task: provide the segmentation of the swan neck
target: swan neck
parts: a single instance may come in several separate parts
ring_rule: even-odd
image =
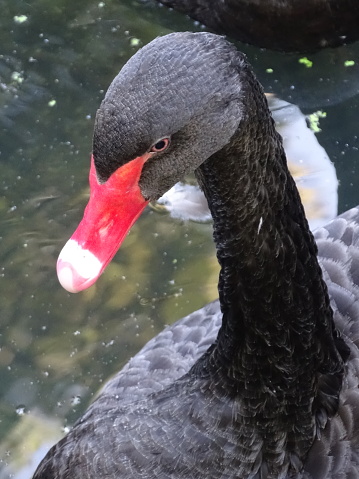
[[[337,409],[343,373],[343,360],[347,354],[335,329],[328,294],[317,258],[317,248],[307,223],[296,186],[288,170],[281,140],[276,132],[264,99],[254,100],[245,108],[250,113],[242,118],[238,129],[228,145],[201,165],[195,174],[206,195],[214,222],[214,235],[220,267],[219,292],[223,319],[216,343],[202,360],[200,368],[210,372],[225,391],[238,398],[248,417],[253,417],[253,428],[262,416],[264,431],[275,409],[278,413],[276,418],[292,439],[296,434],[289,427],[301,417],[303,432],[296,454],[301,458],[313,440],[317,414],[324,410],[327,416],[333,415]]]

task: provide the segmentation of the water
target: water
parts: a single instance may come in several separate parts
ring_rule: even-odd
[[[16,478],[26,478],[52,442],[59,438],[81,413],[104,381],[120,368],[146,341],[169,323],[215,299],[218,270],[208,224],[182,223],[149,208],[135,226],[115,259],[95,286],[80,295],[70,295],[60,288],[55,273],[56,258],[61,248],[76,227],[87,199],[87,179],[94,114],[109,83],[128,58],[141,46],[157,36],[177,30],[202,30],[190,20],[155,3],[125,0],[98,2],[91,1],[41,0],[30,2],[12,0],[1,5],[0,54],[0,293],[1,297],[0,340],[0,479],[16,473]],[[284,55],[237,44],[247,54],[266,90],[297,103],[307,113],[321,109],[328,115],[321,120],[318,138],[335,164],[340,182],[338,208],[342,211],[358,203],[358,184],[359,44],[310,56],[314,66],[308,68],[297,61],[304,55]],[[344,67],[345,60],[354,60],[355,66]]]

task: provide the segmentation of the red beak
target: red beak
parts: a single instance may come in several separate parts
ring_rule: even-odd
[[[89,177],[90,189],[90,198],[82,220],[70,240],[66,243],[59,256],[57,264],[57,272],[60,283],[67,291],[75,293],[85,289],[94,284],[118,250],[130,228],[140,215],[149,202],[143,198],[138,184],[144,163],[149,158],[150,154],[146,154],[133,160],[116,170],[105,183],[100,184],[97,179],[93,156],[91,160],[91,165]]]

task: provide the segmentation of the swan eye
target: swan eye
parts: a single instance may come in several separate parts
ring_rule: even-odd
[[[168,138],[163,138],[159,140],[150,148],[150,152],[156,153],[161,152],[162,152],[165,150],[166,150],[170,143],[170,139]]]

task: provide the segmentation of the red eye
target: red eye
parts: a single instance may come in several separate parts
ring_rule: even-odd
[[[170,139],[168,138],[164,138],[159,140],[150,148],[150,152],[152,152],[156,153],[164,151],[168,147],[170,143]]]

